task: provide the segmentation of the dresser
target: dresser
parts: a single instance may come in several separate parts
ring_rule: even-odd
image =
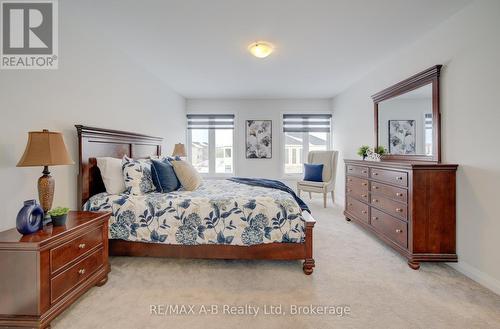
[[[409,266],[413,269],[418,269],[423,261],[457,262],[456,247],[456,175],[457,165],[426,162],[404,162],[388,161],[376,162],[356,160],[345,160],[345,216],[348,221],[353,221],[363,228],[371,232],[383,242],[394,249],[407,258]]]
[[[54,318],[68,307],[80,296],[95,285],[99,286],[105,284],[110,270],[108,259],[108,223],[110,212],[70,212],[65,226],[56,226],[48,225],[42,230],[30,235],[20,235],[15,228],[0,233],[0,327],[50,328],[50,323]]]

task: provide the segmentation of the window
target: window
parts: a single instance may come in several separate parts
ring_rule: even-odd
[[[234,115],[215,115],[187,114],[188,126],[188,157],[195,168],[201,173],[211,175],[226,174],[230,174],[234,173],[233,145]]]
[[[307,162],[307,156],[309,151],[324,150],[329,150],[331,143],[331,114],[283,114],[283,126],[284,150],[283,155],[284,161],[284,174],[301,174],[303,171],[304,158]]]
[[[432,155],[433,141],[433,118],[432,113],[425,113],[424,115],[425,143],[425,154],[428,155]]]

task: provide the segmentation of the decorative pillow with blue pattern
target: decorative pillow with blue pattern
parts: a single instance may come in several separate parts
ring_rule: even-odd
[[[143,195],[155,191],[156,189],[153,183],[151,175],[151,160],[147,159],[135,160],[124,156],[122,160],[122,170],[127,193],[134,195]]]

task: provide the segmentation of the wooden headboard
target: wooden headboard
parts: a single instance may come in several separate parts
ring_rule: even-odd
[[[82,209],[83,204],[92,196],[105,191],[101,175],[96,162],[96,157],[108,157],[121,158],[125,155],[134,158],[146,158],[152,156],[160,156],[163,138],[115,130],[97,128],[80,125],[75,125],[78,133],[79,153],[78,196],[78,208]]]

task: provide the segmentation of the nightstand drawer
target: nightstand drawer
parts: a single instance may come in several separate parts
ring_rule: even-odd
[[[51,279],[51,303],[55,302],[61,297],[73,289],[103,266],[104,257],[102,248],[100,248],[82,260],[63,272]]]
[[[101,226],[64,244],[51,250],[50,252],[51,262],[51,273],[55,272],[93,248],[103,243],[103,230]]]

